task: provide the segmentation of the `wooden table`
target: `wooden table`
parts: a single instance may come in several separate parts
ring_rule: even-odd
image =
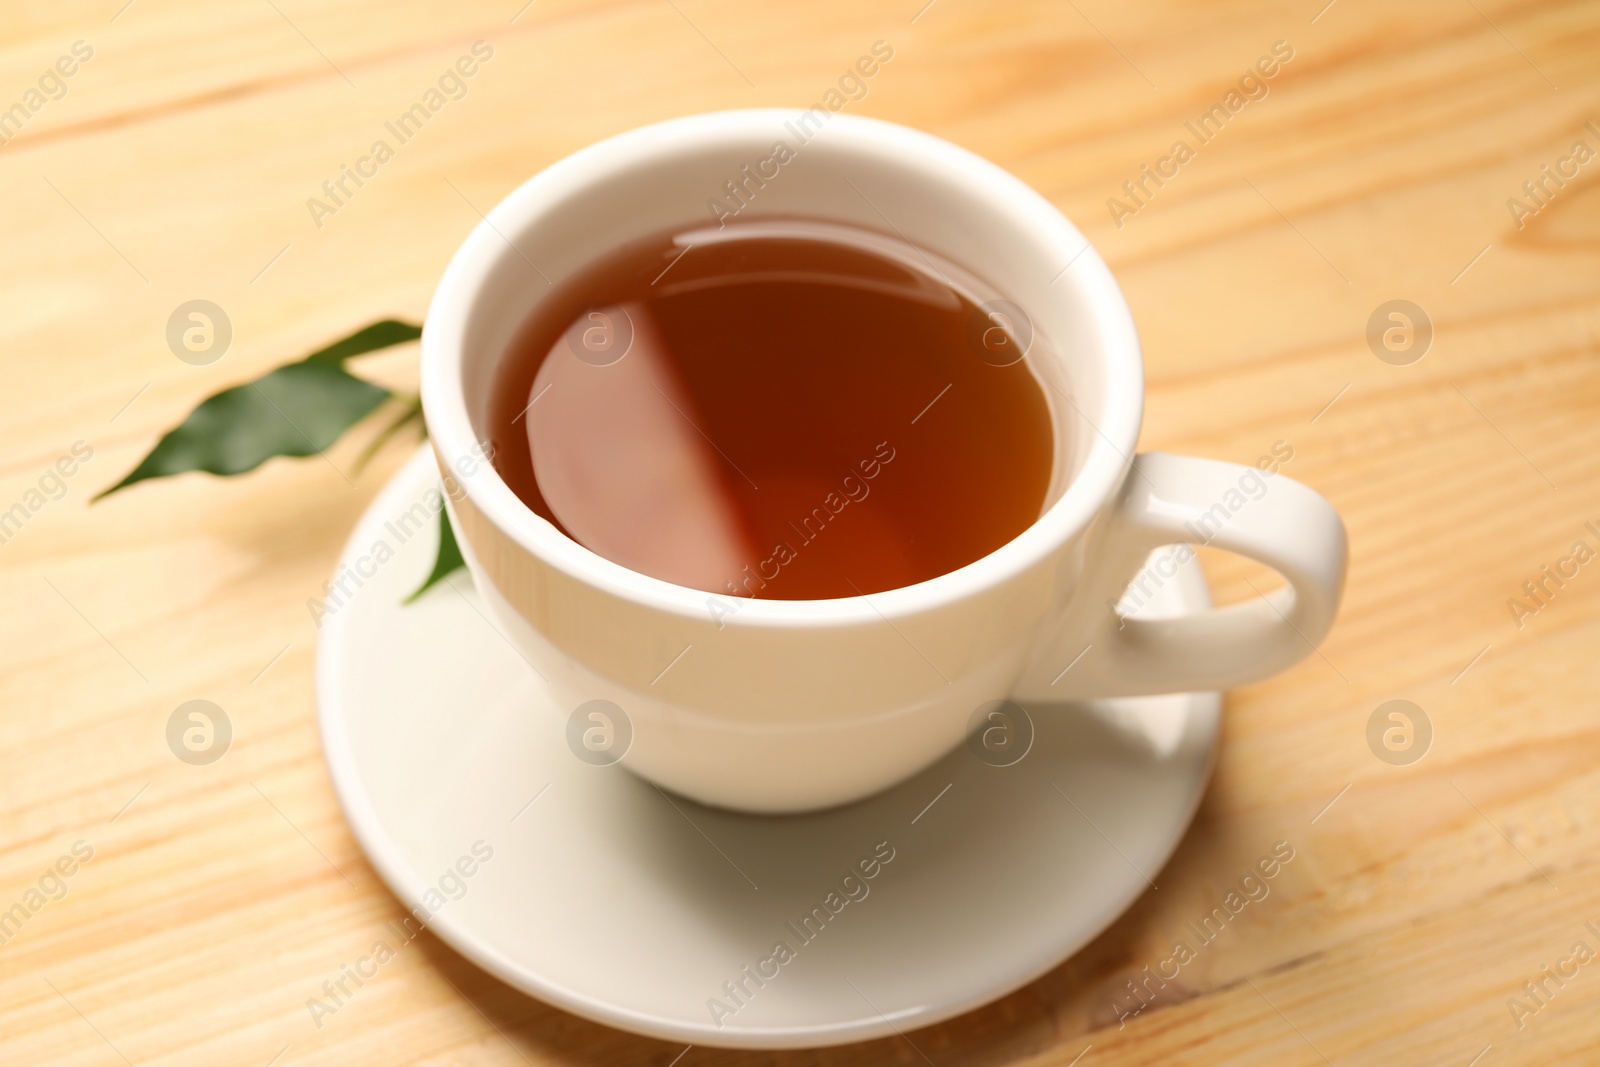
[[[0,511],[27,500],[59,458],[94,450],[0,547],[0,909],[22,902],[59,860],[74,871],[0,950],[0,1059],[9,1064],[815,1064],[1588,1064],[1600,1061],[1600,958],[1547,980],[1580,940],[1600,954],[1599,562],[1531,601],[1524,588],[1583,542],[1600,549],[1600,161],[1573,162],[1575,141],[1600,150],[1600,6],[1458,0],[1122,5],[1111,3],[735,3],[724,0],[491,0],[468,4],[74,0],[8,6],[0,60],[0,108],[24,102],[27,120],[1,148],[0,350],[5,381]],[[319,1030],[305,1001],[401,909],[362,857],[335,804],[314,727],[312,622],[306,610],[361,510],[409,450],[396,446],[347,483],[362,432],[319,461],[279,462],[232,482],[194,475],[89,504],[198,400],[387,313],[418,319],[447,258],[484,211],[531,173],[597,138],[666,116],[735,106],[812,104],[878,39],[895,53],[851,110],[925,128],[995,160],[1044,192],[1086,231],[1120,278],[1145,340],[1150,392],[1143,445],[1251,463],[1281,441],[1294,452],[1285,469],[1337,503],[1352,534],[1350,585],[1339,624],[1320,652],[1280,678],[1230,694],[1216,774],[1194,827],[1152,890],[1089,948],[1030,986],[946,1025],[854,1048],[755,1056],[640,1040],[566,1015],[495,982],[429,936]],[[333,214],[314,220],[306,204],[479,39],[495,51],[451,103]],[[1296,854],[1273,885],[1141,1011],[1127,988],[1281,840]],[[200,768],[174,760],[164,735],[174,707],[199,697],[226,708],[235,733],[226,759]],[[163,337],[172,309],[195,297],[221,304],[235,329],[226,358],[204,367],[175,360]],[[1423,708],[1433,733],[1425,759],[1379,759],[1367,736],[1374,709],[1397,698]],[[1397,298],[1420,305],[1436,334],[1424,358],[1368,346],[1368,318]],[[1228,110],[1228,91],[1280,40],[1293,56]],[[1224,601],[1268,580],[1231,559],[1207,559]],[[414,374],[414,349],[381,361],[395,382]],[[1576,175],[1532,199],[1544,165]],[[1145,163],[1170,175],[1129,198]]]

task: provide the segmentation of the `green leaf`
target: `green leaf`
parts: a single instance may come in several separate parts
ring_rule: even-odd
[[[323,362],[341,363],[348,358],[368,352],[418,339],[422,332],[422,327],[397,320],[389,319],[376,322],[333,344],[310,355],[307,359]]]
[[[324,451],[347,429],[388,398],[389,390],[348,374],[340,365],[307,360],[282,367],[259,379],[217,393],[200,404],[182,424],[167,433],[133,471],[94,499],[144,480],[195,471],[231,476],[252,470],[274,456],[305,456]]]
[[[408,604],[416,600],[424,593],[456,570],[462,568],[465,564],[450,522],[447,509],[440,508],[439,539],[435,563],[433,570],[423,583],[403,602]]]
[[[225,476],[249,472],[274,456],[300,457],[320,453],[391,395],[389,390],[347,373],[342,361],[357,355],[417,338],[421,328],[395,320],[384,320],[368,326],[298,362],[283,366],[257,379],[207,397],[180,425],[169,431],[125,478],[98,494],[94,500],[141,481],[198,470]]]

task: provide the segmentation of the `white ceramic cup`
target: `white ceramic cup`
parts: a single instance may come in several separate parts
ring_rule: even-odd
[[[819,111],[750,110],[691,116],[619,134],[552,165],[515,190],[472,231],[447,268],[428,311],[422,343],[422,394],[429,434],[452,489],[451,513],[475,582],[502,633],[550,684],[554,705],[563,715],[594,699],[612,702],[626,717],[614,736],[629,744],[621,764],[659,785],[708,804],[759,812],[797,812],[850,802],[895,784],[959,745],[977,708],[1002,697],[1030,706],[1085,698],[1225,689],[1278,673],[1308,654],[1333,625],[1348,554],[1343,523],[1325,498],[1286,477],[1228,463],[1156,453],[1135,455],[1144,392],[1140,349],[1130,312],[1107,267],[1076,228],[1041,196],[999,167],[940,139],[893,124]],[[1029,357],[1056,404],[1057,487],[1034,525],[988,556],[928,581],[867,596],[817,601],[739,599],[687,588],[631,571],[580,546],[522,503],[481,456],[494,371],[510,340],[551,286],[621,243],[676,226],[702,226],[733,205],[726,182],[743,182],[739,219],[772,215],[820,218],[878,230],[965,266],[1026,311],[1049,350]],[[1127,619],[1112,608],[1154,548],[1201,541],[1266,563],[1286,579],[1285,588],[1249,602],[1170,619]],[[1172,577],[1161,556],[1141,581]],[[773,164],[779,141],[793,157]]]

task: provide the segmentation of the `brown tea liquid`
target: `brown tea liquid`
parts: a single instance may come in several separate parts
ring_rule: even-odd
[[[661,235],[617,249],[557,286],[526,324],[500,367],[492,399],[491,432],[496,468],[520,499],[587,548],[630,569],[711,593],[781,599],[825,599],[873,593],[925,581],[971,563],[1015,538],[1040,516],[1053,473],[1054,435],[1047,397],[1023,358],[1032,331],[978,303],[970,277],[894,238],[835,224],[780,219]]]

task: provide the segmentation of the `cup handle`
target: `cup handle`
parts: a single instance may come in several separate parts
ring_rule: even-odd
[[[1065,623],[1013,692],[1017,700],[1042,702],[1228,689],[1274,675],[1306,657],[1332,628],[1347,573],[1347,536],[1339,515],[1323,496],[1288,477],[1226,462],[1160,453],[1136,455],[1119,496],[1098,530],[1098,550],[1091,549],[1083,583],[1066,608]],[[1153,568],[1148,579],[1140,570],[1154,549],[1174,543],[1220,547],[1270,566],[1286,579],[1286,587],[1239,604],[1169,618],[1141,619],[1120,614],[1115,607],[1128,586],[1175,577]]]

